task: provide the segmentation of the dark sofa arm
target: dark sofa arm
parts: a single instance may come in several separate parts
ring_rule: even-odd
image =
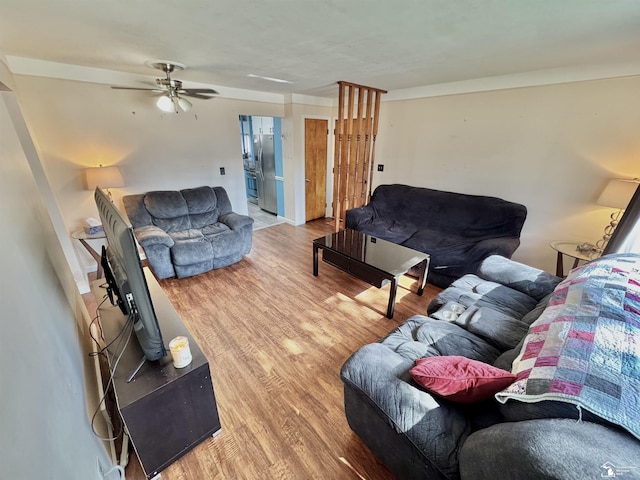
[[[497,237],[484,239],[476,243],[469,251],[469,256],[472,258],[479,258],[483,259],[491,255],[500,255],[509,259],[521,243],[519,237]]]
[[[247,225],[251,226],[254,222],[253,218],[248,216],[239,214],[233,212],[219,216],[219,222],[223,223],[233,230],[237,230]]]
[[[358,230],[360,225],[368,223],[372,223],[371,222],[374,216],[374,209],[370,204],[365,206],[348,210],[345,215],[345,227]]]
[[[572,419],[541,419],[525,421],[502,423],[477,431],[467,438],[460,451],[460,476],[462,480],[482,480],[490,478],[529,480],[547,479],[576,480],[607,477],[606,466],[623,469],[634,479],[640,471],[640,442],[624,431],[585,421],[578,422]]]
[[[155,245],[163,245],[170,248],[174,245],[174,240],[163,230],[156,226],[144,226],[135,229],[134,232],[138,243],[144,248]]]
[[[498,255],[494,255],[486,258],[481,264],[478,269],[477,274],[481,278],[501,284],[524,293],[539,301],[553,291],[561,279],[540,269],[532,267]]]

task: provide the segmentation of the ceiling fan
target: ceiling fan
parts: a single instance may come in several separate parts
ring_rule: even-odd
[[[150,91],[162,94],[156,104],[162,111],[179,113],[179,110],[186,112],[191,109],[192,105],[185,97],[201,99],[208,99],[219,93],[217,91],[209,88],[182,88],[182,81],[171,78],[171,72],[187,69],[186,65],[176,62],[160,60],[144,62],[147,66],[161,70],[166,74],[165,78],[156,79],[157,88],[144,88],[130,87],[112,86],[113,89],[136,90],[141,90]]]

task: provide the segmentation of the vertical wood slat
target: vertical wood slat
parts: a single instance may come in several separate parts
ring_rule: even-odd
[[[366,201],[368,203],[371,197],[372,191],[372,182],[375,160],[375,144],[377,136],[378,130],[380,102],[381,92],[377,91],[375,95],[375,109],[373,119],[372,145],[371,150],[371,165],[370,170],[369,189]]]
[[[352,152],[351,150],[353,139],[353,106],[354,102],[355,86],[349,84],[348,89],[347,118],[346,116],[347,126],[347,140],[345,144],[345,151],[346,155],[343,157],[344,169],[346,173],[341,188],[341,195],[343,199],[342,207],[339,218],[344,219],[346,210],[351,208],[349,203],[348,190],[349,185],[352,180],[351,169]]]
[[[371,156],[370,158],[372,129],[373,123],[371,117],[372,113],[373,97],[373,93],[369,89],[367,97],[366,120],[365,156],[363,164],[363,182],[360,194],[361,198],[360,205],[361,206],[367,203],[368,187],[371,181],[369,172]]]
[[[387,91],[340,81],[339,86],[338,113],[335,136],[333,211],[335,223],[335,231],[340,230],[347,210],[367,204],[370,198],[375,155],[375,140],[377,135],[380,95]],[[354,106],[357,113],[354,119]],[[366,101],[366,112],[363,116]],[[358,104],[355,105],[356,95]],[[345,113],[345,99],[346,101],[346,116]]]
[[[342,159],[341,157],[344,129],[344,123],[342,114],[344,102],[344,88],[340,84],[338,101],[339,109],[339,113],[336,126],[334,133],[335,138],[334,155],[333,182],[333,214],[335,221],[335,232],[339,230],[340,215],[341,207],[340,196],[338,195],[340,182],[340,167]]]
[[[350,199],[350,208],[355,208],[360,206],[358,193],[363,177],[363,173],[361,170],[363,150],[363,137],[362,132],[363,123],[362,119],[363,109],[363,97],[365,90],[361,87],[357,88],[358,96],[357,113],[354,133],[356,140],[355,147],[353,150],[355,163],[353,161],[353,177],[348,188],[348,195]]]

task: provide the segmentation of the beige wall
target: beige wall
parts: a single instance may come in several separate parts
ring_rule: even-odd
[[[385,172],[374,174],[374,186],[383,183],[400,183],[466,193],[495,196],[523,204],[528,208],[528,216],[522,235],[522,244],[514,255],[515,259],[555,272],[555,254],[547,245],[552,240],[588,241],[594,243],[601,237],[611,210],[594,204],[609,178],[618,177],[640,177],[640,77],[623,78],[400,101],[382,102],[375,162],[385,164]]]
[[[112,90],[108,85],[32,76],[15,75],[15,83],[24,115],[37,145],[52,191],[59,204],[64,222],[70,232],[81,228],[85,218],[98,216],[91,192],[84,190],[83,168],[90,166],[117,165],[121,170],[127,186],[112,190],[115,203],[122,209],[121,196],[153,190],[188,188],[203,185],[221,185],[227,190],[234,208],[239,214],[247,212],[238,118],[239,114],[274,116],[283,116],[284,108],[279,104],[217,98],[204,101],[194,100],[194,107],[189,113],[167,114],[156,108],[153,97],[146,92]],[[87,269],[95,269],[95,263],[76,241],[76,253]],[[220,167],[225,167],[226,175],[220,175]]]
[[[0,251],[2,270],[0,300],[3,310],[0,319],[0,391],[2,407],[0,411],[0,462],[3,478],[65,478],[83,480],[97,477],[97,461],[108,471],[109,460],[101,441],[92,433],[90,418],[97,405],[98,391],[93,359],[87,355],[92,349],[88,333],[89,317],[79,293],[58,235],[60,215],[48,192],[39,186],[47,182],[38,166],[39,161],[32,148],[15,95],[10,92],[0,92],[0,217],[4,226],[0,231]],[[7,79],[0,58],[0,82],[11,86],[11,79]],[[106,432],[98,414],[98,431]]]
[[[385,164],[385,172],[374,172],[374,185],[395,182],[461,192],[496,196],[527,205],[529,213],[522,235],[522,244],[513,258],[554,272],[555,257],[547,242],[558,239],[597,242],[611,211],[594,203],[609,177],[640,177],[637,158],[640,147],[637,133],[640,121],[640,79],[632,77],[407,100],[383,101],[375,162]],[[128,186],[113,191],[117,205],[124,194],[157,189],[169,189],[216,183],[227,188],[236,211],[246,211],[237,115],[282,116],[285,201],[285,217],[294,224],[304,223],[304,118],[335,118],[335,107],[315,105],[296,95],[280,104],[219,98],[195,103],[189,114],[162,114],[144,92],[111,90],[107,85],[29,76],[16,76],[16,83],[25,116],[37,142],[50,183],[70,231],[78,227],[86,216],[96,216],[91,194],[82,188],[82,170],[85,166],[119,164]],[[92,260],[79,248],[85,264],[92,265]],[[219,176],[220,166],[226,167],[227,176]]]

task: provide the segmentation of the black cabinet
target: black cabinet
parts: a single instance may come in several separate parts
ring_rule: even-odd
[[[152,478],[173,462],[188,452],[209,436],[217,434],[221,429],[208,361],[186,328],[150,271],[145,267],[145,274],[166,346],[175,336],[184,336],[188,338],[193,361],[186,367],[176,370],[169,355],[157,361],[145,363],[129,383],[128,378],[138,365],[143,356],[134,334],[123,352],[114,376],[113,383],[118,408],[137,455],[148,479]],[[127,318],[107,301],[98,309],[106,344],[110,343],[119,333]],[[99,304],[106,291],[96,282],[93,290]],[[115,355],[119,355],[122,348],[110,347],[110,364],[115,364]]]

